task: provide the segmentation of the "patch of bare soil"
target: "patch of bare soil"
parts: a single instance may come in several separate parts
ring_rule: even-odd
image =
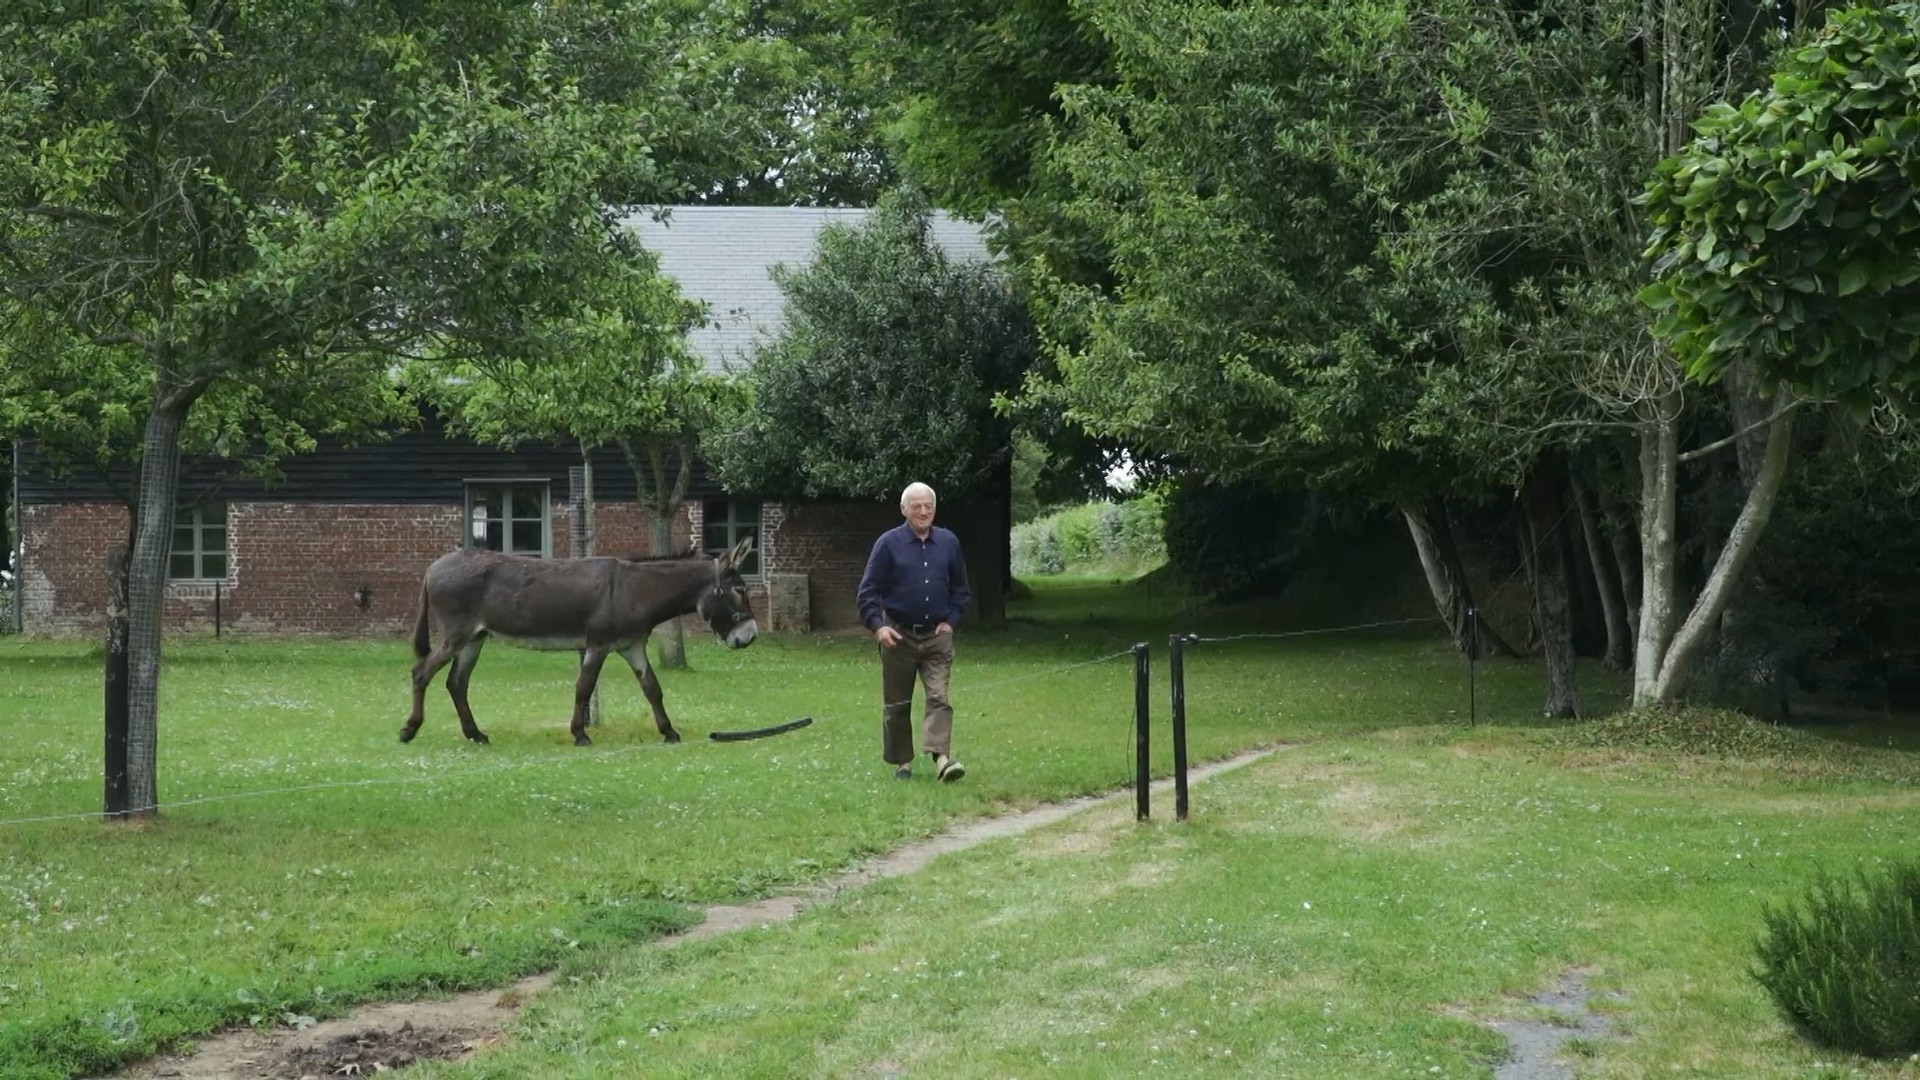
[[[459,1059],[498,1041],[501,1028],[526,998],[550,985],[552,976],[540,975],[523,980],[504,990],[495,989],[436,1000],[382,1004],[361,1009],[349,1017],[324,1021],[302,1028],[280,1027],[264,1031],[241,1027],[210,1038],[189,1054],[159,1056],[119,1075],[136,1080],[287,1080],[370,1075],[402,1069],[424,1059]]]
[[[190,1053],[157,1057],[116,1075],[129,1080],[314,1080],[345,1076],[367,1076],[403,1069],[421,1060],[458,1059],[500,1042],[503,1029],[522,1003],[551,984],[551,974],[526,978],[505,989],[466,994],[442,1000],[391,1003],[363,1008],[348,1017],[320,1022],[299,1030],[285,1026],[261,1032],[247,1027],[211,1036]],[[940,856],[1048,826],[1128,793],[1113,793],[1039,807],[1029,811],[973,821],[852,868],[815,887],[746,904],[708,906],[703,923],[659,942],[665,947],[790,920],[813,905],[845,891],[918,872]],[[1258,750],[1190,771],[1191,784],[1246,766],[1271,754],[1272,750]],[[1170,779],[1153,784],[1153,793],[1164,796],[1173,787]]]
[[[1558,985],[1529,998],[1526,1004],[1547,1012],[1543,1019],[1497,1021],[1490,1025],[1509,1040],[1509,1058],[1497,1067],[1494,1080],[1573,1080],[1575,1074],[1560,1054],[1564,1044],[1571,1039],[1597,1039],[1613,1034],[1609,1021],[1589,1008],[1593,996],[1585,982],[1585,973],[1577,969],[1567,973]]]

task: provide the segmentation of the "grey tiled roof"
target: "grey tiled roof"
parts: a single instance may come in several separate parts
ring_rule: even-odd
[[[710,370],[743,370],[755,342],[777,335],[783,324],[784,297],[770,276],[772,268],[783,263],[798,269],[812,262],[818,235],[828,224],[859,225],[870,211],[850,208],[674,206],[662,223],[649,208],[634,211],[623,222],[636,231],[645,247],[659,255],[662,271],[676,279],[684,295],[706,302],[711,324],[692,331],[689,342]],[[932,238],[952,260],[980,262],[989,258],[982,226],[937,211],[931,224]]]

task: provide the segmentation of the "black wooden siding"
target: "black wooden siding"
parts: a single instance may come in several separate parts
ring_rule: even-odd
[[[578,445],[526,445],[511,451],[477,444],[448,434],[431,415],[419,429],[396,432],[389,441],[349,447],[323,441],[315,451],[280,461],[278,478],[265,482],[242,475],[235,461],[213,458],[183,461],[182,502],[211,497],[231,501],[310,502],[372,504],[443,504],[463,502],[465,482],[477,480],[546,481],[555,501],[569,497],[569,469],[582,463]],[[23,504],[117,500],[132,487],[132,469],[121,465],[107,478],[87,471],[53,475],[28,441],[22,444],[19,488]],[[637,482],[618,448],[602,447],[593,456],[595,499],[606,501],[637,500]],[[695,458],[689,499],[725,497],[701,460]],[[674,460],[670,455],[668,479],[671,483]]]

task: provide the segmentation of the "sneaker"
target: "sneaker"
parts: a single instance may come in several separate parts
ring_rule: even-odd
[[[965,767],[959,762],[943,754],[935,757],[937,779],[944,783],[951,783],[962,779],[966,772]]]
[[[901,765],[894,772],[894,778],[898,780],[910,780],[912,777],[911,767],[907,765]]]

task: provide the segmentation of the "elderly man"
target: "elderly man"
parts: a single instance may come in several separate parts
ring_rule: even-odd
[[[883,756],[898,779],[911,780],[914,751],[910,712],[916,676],[925,695],[922,743],[941,782],[953,782],[965,775],[965,768],[951,756],[952,711],[948,701],[948,685],[954,653],[953,634],[971,599],[961,547],[953,532],[933,525],[937,496],[927,484],[915,482],[902,491],[900,507],[906,522],[882,534],[875,542],[858,589],[860,616],[878,641],[883,673]]]

